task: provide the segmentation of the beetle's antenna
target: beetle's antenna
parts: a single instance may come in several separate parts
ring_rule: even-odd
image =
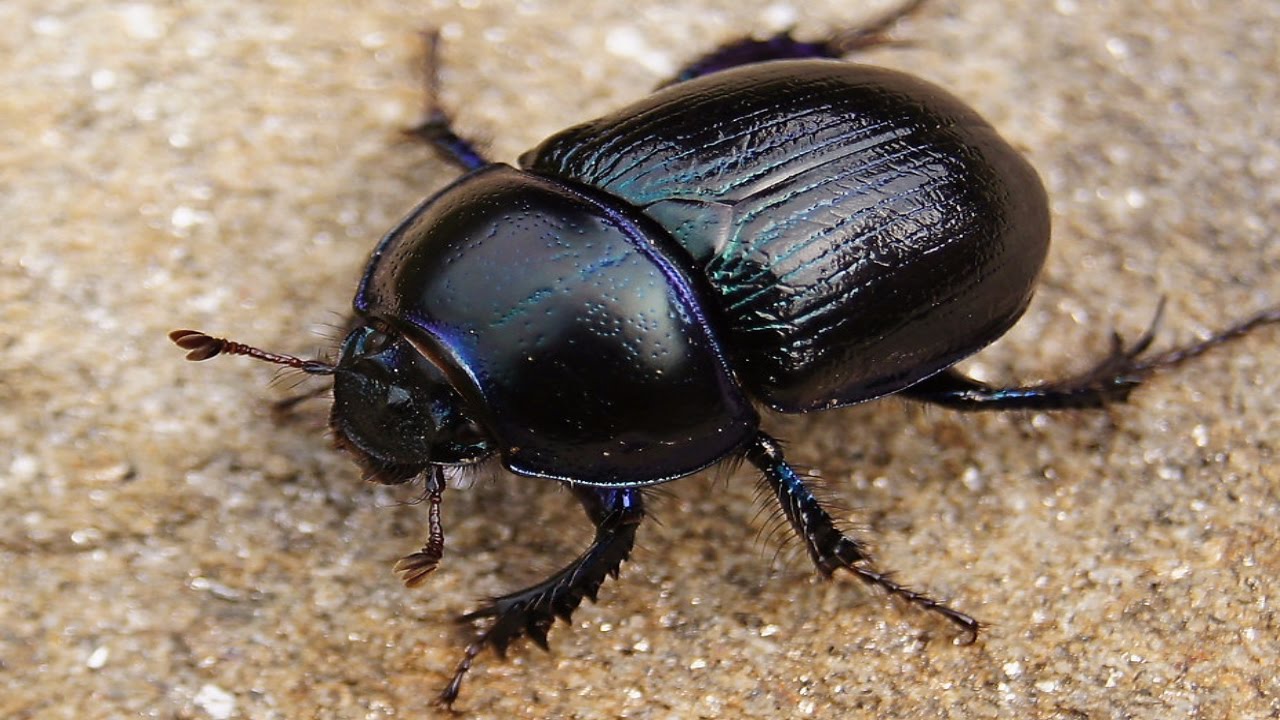
[[[188,351],[186,359],[190,361],[203,361],[219,355],[242,355],[270,363],[292,367],[312,375],[332,375],[337,367],[320,360],[305,360],[294,356],[265,351],[258,348],[229,340],[208,335],[202,332],[191,330],[176,330],[169,333],[169,339],[181,348]]]

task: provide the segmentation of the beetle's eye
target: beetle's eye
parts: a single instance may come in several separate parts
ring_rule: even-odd
[[[467,418],[465,422],[457,432],[458,437],[461,442],[470,443],[479,443],[484,442],[487,436],[485,432],[475,420]]]
[[[371,327],[369,332],[365,337],[362,344],[362,354],[366,356],[376,355],[387,349],[392,342],[392,336],[379,327]]]

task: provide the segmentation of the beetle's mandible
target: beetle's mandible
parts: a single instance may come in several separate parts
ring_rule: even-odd
[[[408,585],[417,585],[438,565],[445,545],[440,513],[446,470],[496,458],[514,474],[565,483],[595,526],[594,541],[576,560],[545,581],[494,600],[468,617],[487,622],[440,697],[450,704],[477,653],[526,637],[543,646],[556,617],[565,619],[627,559],[645,512],[645,488],[697,472],[727,458],[744,458],[757,469],[822,575],[840,570],[954,623],[968,641],[981,629],[974,618],[893,580],[876,568],[862,543],[841,531],[760,424],[758,408],[798,414],[894,395],[965,410],[1092,408],[1123,399],[1148,376],[1264,324],[1280,322],[1280,308],[1258,314],[1191,346],[1149,354],[1154,328],[1077,377],[1025,387],[993,387],[966,377],[951,366],[1000,337],[1026,309],[1049,246],[1049,212],[1045,191],[1031,166],[963,102],[927,82],[899,72],[840,61],[845,54],[879,42],[891,24],[923,3],[915,0],[866,26],[811,43],[787,35],[730,43],[694,61],[653,95],[610,115],[560,132],[520,157],[518,167],[487,161],[435,105],[414,132],[467,173],[413,210],[375,248],[354,297],[355,319],[334,363],[280,355],[186,329],[170,334],[193,360],[238,353],[333,378],[330,428],[373,481],[395,484],[423,477],[430,503],[428,540],[396,566]]]

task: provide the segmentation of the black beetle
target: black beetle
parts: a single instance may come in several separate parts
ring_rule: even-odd
[[[1047,198],[1034,169],[973,111],[941,89],[903,73],[838,61],[843,54],[883,41],[882,30],[923,3],[915,0],[866,27],[811,44],[785,34],[729,44],[689,64],[669,85],[631,107],[556,134],[520,158],[520,169],[486,161],[437,108],[413,131],[469,173],[418,206],[377,245],[354,298],[356,318],[334,364],[271,353],[191,330],[170,334],[192,360],[237,353],[333,377],[332,431],[374,480],[395,484],[424,476],[431,510],[427,544],[396,567],[413,586],[438,566],[444,543],[440,514],[445,470],[497,456],[512,473],[561,481],[574,492],[597,530],[593,544],[571,564],[541,583],[494,600],[466,618],[490,618],[488,628],[469,646],[441,700],[452,703],[475,656],[488,645],[500,652],[522,635],[543,646],[556,617],[565,619],[627,559],[644,512],[644,488],[688,475],[727,458],[744,458],[758,469],[822,574],[841,570],[957,624],[971,642],[981,626],[971,617],[897,583],[875,568],[861,542],[841,532],[759,422],[756,405],[791,414],[838,407],[891,394],[965,410],[1091,408],[1122,400],[1149,375],[1280,317],[1274,308],[1188,347],[1146,356],[1156,326],[1079,377],[1027,387],[992,387],[959,374],[951,366],[1000,337],[1026,308],[1050,241]]]

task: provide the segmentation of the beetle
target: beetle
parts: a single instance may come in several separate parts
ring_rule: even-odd
[[[439,699],[451,705],[476,656],[524,637],[543,647],[556,618],[566,619],[626,561],[645,513],[645,489],[738,457],[755,467],[822,575],[840,570],[955,624],[960,642],[973,642],[982,626],[975,618],[894,580],[876,567],[862,541],[842,531],[770,435],[760,429],[760,408],[788,414],[820,411],[893,395],[963,410],[1095,408],[1123,400],[1149,376],[1266,324],[1280,322],[1280,308],[1269,309],[1189,346],[1149,354],[1159,316],[1132,345],[1115,338],[1111,354],[1079,376],[1033,385],[998,388],[967,377],[953,366],[1001,336],[1025,311],[1046,256],[1050,236],[1048,199],[1033,167],[973,111],[940,88],[905,73],[841,61],[853,51],[884,42],[886,29],[924,3],[913,0],[865,26],[811,43],[789,34],[730,43],[692,62],[654,94],[612,114],[557,133],[520,157],[518,167],[489,161],[435,103],[434,73],[429,73],[427,119],[411,130],[466,174],[420,204],[375,247],[353,298],[355,317],[334,363],[279,354],[187,329],[170,334],[192,361],[236,353],[332,378],[331,430],[372,481],[395,484],[422,478],[429,501],[428,540],[395,566],[408,586],[420,585],[438,565],[445,549],[441,507],[447,471],[495,458],[513,474],[563,483],[578,499],[595,528],[595,539],[575,561],[540,583],[495,599],[464,618],[488,623],[467,649]],[[435,38],[428,36],[428,63],[434,67]]]

